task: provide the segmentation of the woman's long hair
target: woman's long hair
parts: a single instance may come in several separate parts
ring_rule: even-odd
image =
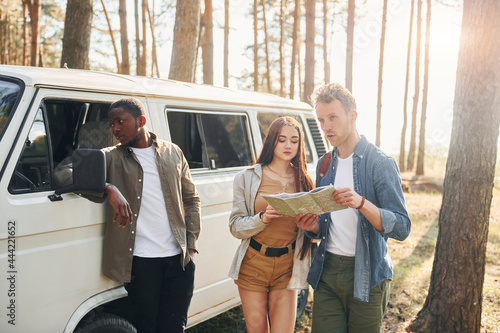
[[[295,128],[299,135],[299,144],[298,151],[291,161],[291,165],[295,172],[295,188],[296,192],[305,191],[309,191],[314,188],[313,182],[307,171],[307,162],[304,137],[302,127],[296,119],[288,116],[283,116],[274,120],[270,126],[267,134],[264,140],[263,147],[260,155],[257,160],[262,166],[266,166],[272,162],[274,156],[274,152],[281,130],[285,126],[291,126]],[[302,261],[310,251],[312,244],[310,238],[304,235],[302,249],[299,255]]]

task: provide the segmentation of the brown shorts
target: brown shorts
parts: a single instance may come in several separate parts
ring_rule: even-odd
[[[286,254],[279,257],[270,257],[266,256],[260,252],[251,247],[249,247],[242,262],[239,273],[238,278],[235,282],[239,287],[252,291],[265,292],[275,290],[286,289],[291,277],[292,272],[294,251],[290,251]]]

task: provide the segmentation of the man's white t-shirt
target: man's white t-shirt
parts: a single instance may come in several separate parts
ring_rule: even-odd
[[[143,169],[143,190],[140,209],[137,221],[134,251],[135,256],[152,258],[159,257],[169,257],[181,253],[181,249],[172,232],[169,221],[159,175],[155,159],[155,148],[151,146],[147,148],[132,148]]]
[[[342,210],[331,212],[331,218],[332,222],[329,226],[329,234],[326,249],[327,251],[338,255],[347,256],[355,256],[356,240],[357,235],[358,213],[357,209],[348,208]],[[345,159],[338,158],[338,163],[336,173],[334,186],[337,189],[348,187],[352,189],[354,188],[353,174],[353,160],[352,154]]]

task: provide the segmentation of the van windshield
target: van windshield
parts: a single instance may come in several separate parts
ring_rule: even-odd
[[[0,139],[3,135],[4,129],[5,129],[9,118],[17,101],[20,96],[21,88],[18,84],[12,82],[0,80]]]

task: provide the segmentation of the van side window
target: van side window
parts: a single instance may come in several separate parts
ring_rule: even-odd
[[[107,112],[110,103],[103,103],[48,99],[43,101],[36,115],[30,131],[24,145],[23,151],[18,161],[8,189],[12,193],[21,193],[52,190],[57,186],[71,184],[72,179],[61,178],[65,173],[57,173],[58,177],[54,177],[54,170],[60,170],[71,165],[71,154],[75,148],[101,148],[113,145],[117,142],[113,137],[107,116]]]
[[[172,142],[178,145],[182,149],[191,169],[199,168],[214,169],[244,166],[251,164],[253,160],[249,137],[247,119],[245,115],[204,113],[175,111],[167,111],[167,116]]]
[[[50,178],[50,169],[46,127],[43,113],[41,107],[37,112],[36,116],[24,145],[24,148],[20,159],[17,164],[10,183],[10,189],[15,191],[18,190],[37,190],[50,189],[51,185]]]
[[[293,115],[286,115],[268,112],[260,112],[257,114],[257,118],[262,139],[264,138],[272,122],[277,118],[281,116],[289,116],[296,119],[301,125],[303,130],[305,133],[306,126],[305,128],[300,117]],[[304,132],[305,143],[306,153],[306,157],[308,162],[312,162],[312,157],[311,148],[307,137]]]
[[[5,128],[8,120],[17,101],[21,95],[21,87],[17,84],[12,82],[0,80],[0,138],[1,138]]]

